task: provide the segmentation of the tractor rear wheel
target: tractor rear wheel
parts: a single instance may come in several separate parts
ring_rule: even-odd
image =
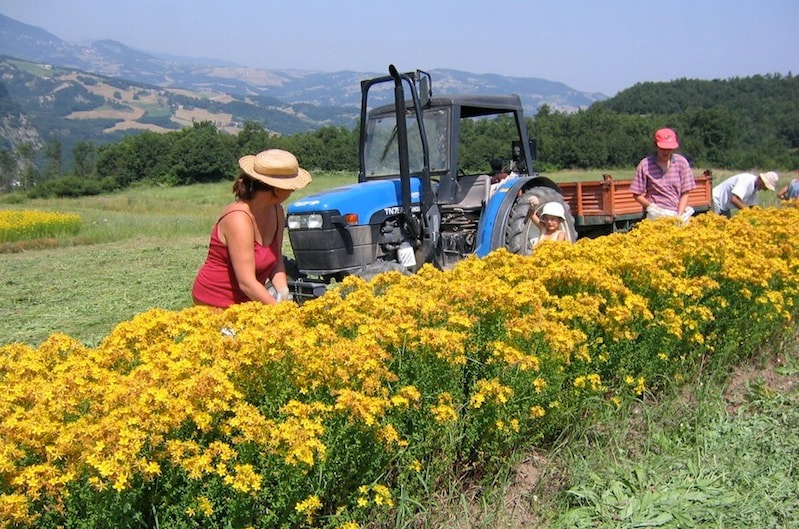
[[[534,248],[530,241],[535,241],[540,235],[538,228],[527,216],[530,209],[529,199],[533,196],[538,197],[541,207],[548,202],[556,202],[562,205],[565,211],[566,221],[562,224],[562,228],[566,233],[568,241],[574,242],[577,237],[573,218],[568,204],[564,202],[562,195],[557,191],[548,187],[539,186],[526,189],[517,199],[512,208],[509,218],[505,236],[506,247],[510,252],[522,255],[530,255]]]

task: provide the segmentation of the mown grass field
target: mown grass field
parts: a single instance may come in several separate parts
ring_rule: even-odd
[[[211,226],[225,205],[232,199],[230,182],[172,188],[136,188],[120,193],[85,198],[26,200],[18,204],[1,203],[0,208],[54,211],[79,214],[84,225],[76,236],[0,244],[0,282],[3,294],[0,298],[0,343],[19,341],[35,345],[54,332],[62,332],[93,346],[118,323],[151,308],[180,309],[191,305],[190,289],[197,270],[204,260]],[[321,189],[351,182],[355,177],[348,173],[319,174],[310,187],[293,195],[292,200]],[[291,253],[287,240],[283,251]]]
[[[557,528],[675,527],[796,527],[799,521],[796,455],[799,451],[799,360],[795,339],[782,338],[766,345],[753,363],[740,367],[731,378],[707,379],[654,399],[647,396],[633,406],[608,411],[599,421],[577,425],[552,445],[517,454],[505,472],[491,480],[467,478],[430,497],[425,520],[433,527],[510,527],[533,526]],[[75,237],[4,244],[0,258],[0,344],[16,341],[37,345],[54,332],[63,332],[89,345],[95,345],[118,324],[150,308],[180,309],[190,305],[189,290],[196,270],[205,256],[209,228],[230,196],[227,183],[179,188],[138,188],[117,194],[82,199],[26,201],[0,204],[1,209],[38,209],[81,214],[85,225]],[[354,180],[354,175],[320,174],[305,193]],[[572,172],[553,175],[556,181],[597,178],[602,172]],[[774,194],[763,194],[762,203],[775,204]]]

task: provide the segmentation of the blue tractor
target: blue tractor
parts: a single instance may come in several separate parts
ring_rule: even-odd
[[[530,197],[535,194],[541,203],[557,201],[566,209],[565,229],[569,240],[576,240],[574,221],[556,183],[533,171],[533,153],[519,95],[488,96],[482,95],[433,96],[430,74],[420,71],[401,73],[391,64],[388,76],[361,81],[359,182],[311,195],[290,204],[287,211],[287,226],[295,261],[288,266],[291,288],[299,301],[320,295],[331,284],[351,273],[370,278],[389,269],[411,274],[426,262],[445,270],[469,254],[484,256],[495,249],[503,247],[514,253],[526,254],[531,251],[530,241],[537,237],[537,227],[527,219]],[[461,120],[504,115],[512,115],[519,137],[508,146],[514,168],[511,177],[492,185],[488,174],[466,174],[459,166],[459,136]],[[370,94],[385,92],[393,86],[393,103],[368,110]]]

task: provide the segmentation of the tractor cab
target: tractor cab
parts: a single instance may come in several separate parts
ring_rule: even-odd
[[[540,178],[531,183],[533,155],[520,99],[517,95],[479,95],[433,96],[429,74],[422,71],[400,73],[391,65],[388,76],[362,81],[359,150],[360,169],[357,183],[308,196],[289,205],[287,221],[289,236],[296,260],[290,284],[298,297],[318,295],[330,283],[350,273],[368,277],[389,269],[411,274],[426,262],[446,269],[481,247],[486,251],[504,245],[511,211],[528,186],[544,184],[557,189],[552,183]],[[464,171],[460,142],[461,124],[468,119],[481,119],[508,114],[515,124],[516,138],[508,148],[520,177],[503,185],[493,194],[488,174]],[[393,87],[393,103],[371,108],[370,96],[388,86]]]

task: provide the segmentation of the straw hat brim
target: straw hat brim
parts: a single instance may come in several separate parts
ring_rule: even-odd
[[[308,185],[312,180],[310,173],[305,169],[298,167],[296,172],[292,172],[288,174],[270,173],[262,173],[255,170],[256,155],[246,155],[239,159],[239,166],[244,172],[254,179],[280,189],[294,190],[301,189]]]

